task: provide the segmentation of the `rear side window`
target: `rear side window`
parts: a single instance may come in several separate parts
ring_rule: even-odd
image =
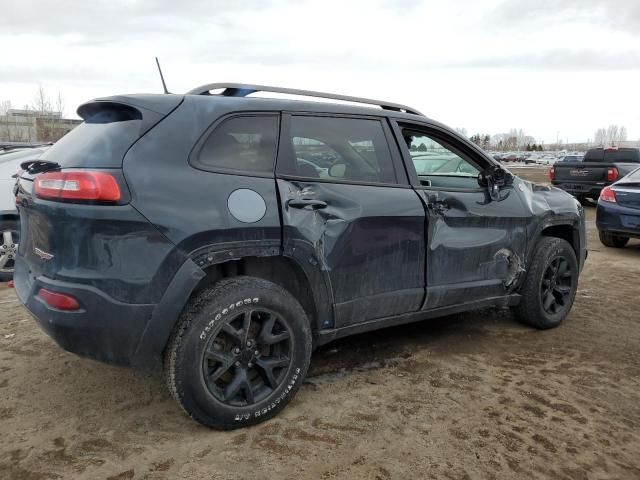
[[[373,119],[361,119],[337,117],[318,117],[293,115],[290,121],[289,138],[294,158],[280,167],[280,173],[301,177],[350,182],[381,183],[396,183],[396,177],[389,149],[381,122]]]
[[[237,116],[226,119],[215,128],[201,146],[195,156],[194,166],[207,170],[244,174],[273,175],[273,169],[275,158],[279,124],[279,117],[275,115],[258,115],[256,116]]]
[[[98,168],[120,168],[124,157],[129,148],[142,134],[143,115],[138,109],[125,105],[115,103],[102,102],[86,105],[79,112],[83,117],[85,121],[63,137],[42,155],[42,159],[56,162],[63,167]],[[158,114],[148,113],[153,116]]]

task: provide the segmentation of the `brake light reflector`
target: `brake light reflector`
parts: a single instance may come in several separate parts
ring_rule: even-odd
[[[600,194],[599,200],[601,201],[613,203],[617,203],[617,199],[614,191],[611,187],[607,186],[608,187],[603,188]]]
[[[554,167],[550,167],[548,171],[548,175],[550,180],[552,181],[555,180],[555,169]]]
[[[117,202],[121,197],[120,187],[115,177],[108,173],[89,171],[78,171],[74,172],[46,172],[35,178],[34,189],[36,196],[43,199],[58,200],[71,200]]]
[[[612,182],[616,181],[618,179],[619,173],[617,168],[613,167],[607,169],[607,181]]]
[[[70,295],[51,291],[41,287],[37,295],[50,307],[60,310],[68,310],[66,311],[78,310],[80,307],[78,300]]]

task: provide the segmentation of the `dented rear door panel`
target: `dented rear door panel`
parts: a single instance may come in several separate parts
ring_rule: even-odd
[[[419,310],[424,299],[425,245],[425,214],[423,204],[411,188],[347,184],[281,179],[277,180],[282,209],[284,254],[320,270],[333,295],[335,325],[323,325],[339,327]],[[326,208],[290,208],[290,201],[303,198],[326,202]]]

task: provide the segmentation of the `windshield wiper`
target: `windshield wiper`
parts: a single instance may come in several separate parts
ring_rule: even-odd
[[[44,172],[52,170],[58,170],[62,167],[56,162],[44,160],[30,160],[22,163],[21,168],[31,174],[35,174]]]

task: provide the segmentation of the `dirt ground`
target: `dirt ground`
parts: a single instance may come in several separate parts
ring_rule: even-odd
[[[356,336],[323,347],[313,355],[311,373],[295,399],[279,417],[258,426],[234,432],[213,432],[189,420],[171,398],[159,378],[82,359],[58,349],[16,302],[13,291],[0,286],[0,479],[86,478],[137,479],[185,478],[189,479],[318,478],[326,479],[495,478],[638,479],[640,470],[640,242],[634,241],[624,250],[606,248],[597,241],[594,207],[588,208],[589,258],[581,279],[574,309],[563,326],[551,331],[538,331],[516,324],[508,310],[487,310]],[[544,180],[543,169],[522,169],[522,176]]]

